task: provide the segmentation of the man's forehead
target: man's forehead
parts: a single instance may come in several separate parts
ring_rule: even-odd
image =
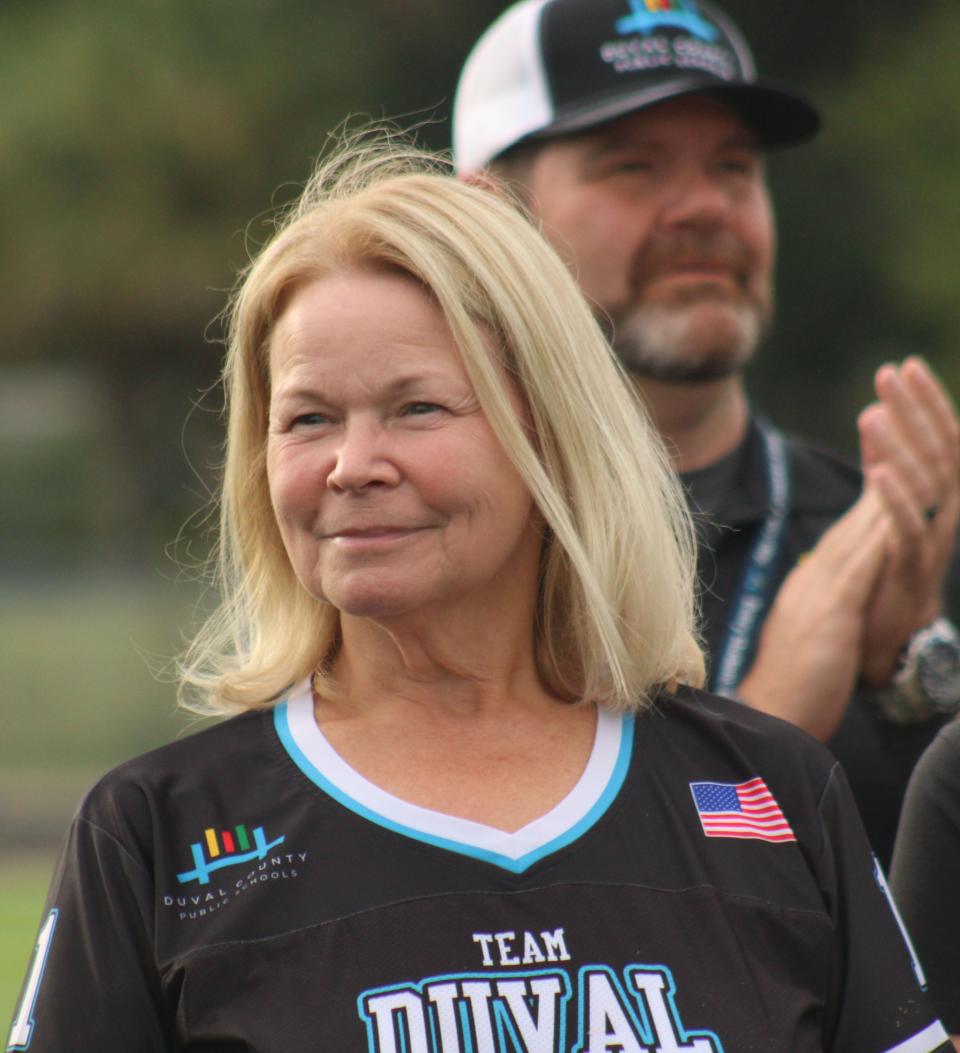
[[[593,148],[607,149],[633,145],[667,145],[671,140],[684,141],[693,138],[704,146],[735,146],[760,150],[755,132],[729,104],[711,94],[699,93],[654,104],[580,132],[570,138]]]

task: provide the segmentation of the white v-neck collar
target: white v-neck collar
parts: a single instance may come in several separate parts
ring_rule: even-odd
[[[483,860],[518,874],[537,862],[580,837],[601,818],[616,797],[628,770],[633,738],[633,719],[599,708],[593,749],[583,773],[573,789],[550,811],[516,831],[510,833],[404,801],[375,785],[347,764],[332,747],[316,723],[309,680],[298,685],[274,711],[275,730],[290,757],[310,780],[347,808],[373,822],[407,837]]]

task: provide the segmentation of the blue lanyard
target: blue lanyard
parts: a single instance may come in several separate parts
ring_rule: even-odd
[[[717,694],[733,696],[742,677],[747,654],[759,630],[761,617],[766,608],[772,587],[772,573],[782,545],[790,503],[790,481],[784,436],[765,421],[757,421],[764,447],[769,510],[747,559],[735,598],[732,603],[723,643],[713,665],[710,688]]]

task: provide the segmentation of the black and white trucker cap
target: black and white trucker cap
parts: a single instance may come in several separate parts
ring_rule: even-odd
[[[705,0],[522,0],[507,9],[483,34],[466,60],[455,95],[453,119],[454,156],[458,172],[477,171],[518,142],[578,131],[662,101],[684,95],[706,92],[724,99],[754,131],[761,146],[787,146],[813,137],[821,126],[816,106],[793,89],[757,78],[753,58],[744,37],[728,17]]]

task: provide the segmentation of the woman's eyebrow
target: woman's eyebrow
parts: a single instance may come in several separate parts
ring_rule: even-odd
[[[418,389],[425,383],[436,380],[443,381],[453,381],[449,374],[442,372],[428,369],[414,373],[401,374],[381,385],[378,389],[386,397],[396,397]],[[274,388],[274,396],[292,400],[305,400],[325,401],[329,396],[323,385],[319,383],[298,382],[285,386],[282,382]]]

